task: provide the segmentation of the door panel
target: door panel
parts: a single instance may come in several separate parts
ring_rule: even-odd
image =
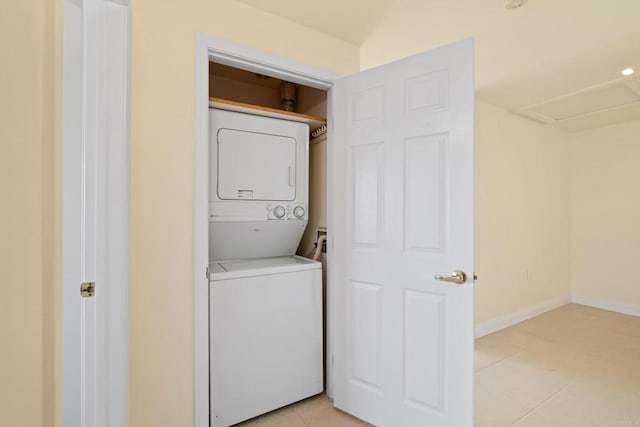
[[[405,312],[404,313],[404,370],[403,374],[404,382],[403,397],[405,401],[427,409],[442,411],[443,407],[443,379],[442,372],[446,362],[443,352],[443,331],[445,327],[443,320],[445,309],[445,300],[442,295],[419,291],[405,290],[403,295]]]
[[[334,352],[335,406],[378,426],[472,426],[473,320],[473,284],[469,281],[462,285],[438,281],[433,276],[463,269],[472,278],[473,267],[473,41],[464,41],[338,80],[332,92],[334,130],[331,162],[335,165],[333,195],[335,202],[333,267],[335,318]]]
[[[446,135],[425,135],[405,139],[404,144],[404,153],[405,229],[404,233],[405,243],[405,251],[422,251],[442,252],[444,248],[444,233],[446,226],[446,203],[447,198],[443,165],[445,160],[444,156],[446,151]]]
[[[353,245],[374,247],[379,245],[382,234],[383,219],[382,214],[383,210],[382,179],[383,152],[381,143],[376,143],[357,146],[351,148],[352,167],[354,172],[353,187],[353,231]]]
[[[350,336],[354,338],[351,342],[351,351],[353,355],[350,375],[354,381],[368,388],[379,391],[379,358],[381,339],[380,333],[381,317],[380,309],[381,303],[380,295],[381,285],[354,281],[351,283],[353,296],[351,311],[351,326],[353,330]]]

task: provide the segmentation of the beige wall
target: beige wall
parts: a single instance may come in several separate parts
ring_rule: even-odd
[[[476,295],[475,314],[476,322],[481,322],[538,305],[559,297],[567,297],[571,294],[570,256],[570,150],[566,134],[555,128],[538,124],[478,100],[476,104],[475,245],[476,271],[479,275],[475,290]]]
[[[57,299],[59,282],[59,254],[55,240],[59,235],[58,197],[59,181],[54,176],[58,154],[56,95],[59,88],[55,86],[55,66],[59,66],[57,1],[4,1],[0,18],[0,41],[2,56],[2,78],[0,82],[0,178],[3,212],[0,224],[0,258],[2,262],[2,282],[0,286],[0,379],[0,425],[37,427],[52,424],[55,419],[55,395],[54,391]]]
[[[572,266],[573,292],[577,295],[608,302],[640,308],[640,281],[635,273],[640,260],[640,121],[635,121],[571,134],[573,200],[572,213],[572,247],[573,259]]]
[[[131,231],[130,318],[130,422],[133,427],[191,426],[193,414],[193,358],[192,223],[194,96],[194,33],[200,32],[338,72],[346,73],[358,70],[358,48],[327,36],[230,0],[192,0],[179,2],[163,0],[140,0],[132,2]]]

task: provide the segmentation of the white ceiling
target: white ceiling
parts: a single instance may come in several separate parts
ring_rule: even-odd
[[[473,35],[476,41],[476,85],[478,97],[496,105],[515,111],[594,86],[619,79],[622,68],[635,67],[640,73],[640,0],[531,0],[521,9],[505,10],[503,0],[325,0],[321,2],[306,0],[237,0],[243,3],[286,18],[361,47],[361,65],[366,68]],[[609,110],[605,124],[629,119],[629,111],[617,115]],[[602,125],[602,120],[582,120],[583,125],[569,130],[592,127],[590,123]]]

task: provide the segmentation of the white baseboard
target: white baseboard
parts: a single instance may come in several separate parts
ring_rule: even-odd
[[[572,298],[570,295],[548,300],[534,306],[530,307],[511,313],[497,317],[475,325],[474,332],[475,337],[478,338],[517,324],[551,310],[572,302]]]
[[[573,294],[573,295],[548,300],[540,304],[511,313],[497,317],[475,325],[474,332],[475,339],[517,324],[534,317],[569,303],[573,303],[640,317],[640,305],[634,305]]]
[[[633,305],[612,301],[595,298],[574,294],[572,297],[572,302],[578,304],[602,309],[606,310],[640,317],[640,305]]]

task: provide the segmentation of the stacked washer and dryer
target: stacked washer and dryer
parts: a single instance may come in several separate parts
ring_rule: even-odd
[[[320,263],[294,255],[308,221],[308,183],[309,127],[303,123],[210,108],[209,270],[210,286],[210,356],[211,370],[210,393],[212,420],[216,427],[229,426],[322,392],[323,388],[322,309],[322,276]]]

